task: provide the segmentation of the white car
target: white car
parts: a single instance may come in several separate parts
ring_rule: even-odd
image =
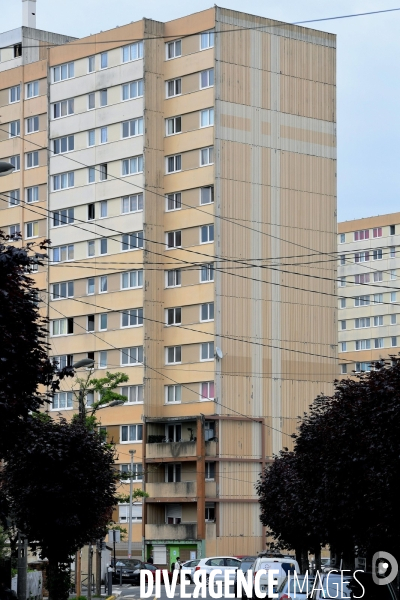
[[[260,555],[255,561],[253,567],[253,577],[255,578],[256,573],[261,570],[266,570],[265,574],[261,575],[260,580],[260,592],[263,593],[268,592],[268,570],[276,570],[279,572],[274,574],[274,579],[277,580],[277,584],[274,588],[275,593],[277,588],[282,583],[289,573],[292,575],[295,571],[299,576],[300,572],[300,569],[297,561],[288,556],[276,556]],[[253,585],[253,599],[257,598],[256,592]]]
[[[217,569],[221,571],[221,573],[219,573],[215,576],[215,580],[223,580],[225,571],[230,571],[230,575],[229,579],[233,584],[235,577],[235,573],[236,569],[240,566],[240,560],[234,557],[224,556],[217,557],[212,557],[201,559],[195,568],[195,573],[199,570],[206,573],[207,581],[208,581],[210,575],[213,570]]]
[[[197,566],[200,561],[200,559],[193,559],[183,563],[181,567],[181,574],[184,572],[189,574],[190,579],[193,583],[193,576],[195,571],[195,567]]]

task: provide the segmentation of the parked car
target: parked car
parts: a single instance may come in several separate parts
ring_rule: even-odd
[[[137,577],[137,573],[138,569],[143,568],[144,564],[140,559],[117,559],[112,578],[114,583],[120,583],[120,577],[122,570],[122,582],[131,582],[136,581]],[[114,560],[112,560],[112,567],[114,567]]]
[[[346,575],[347,571],[340,573],[321,574],[321,585],[316,586],[312,599],[315,600],[325,600],[330,598],[338,600],[362,598],[364,600],[396,600],[396,594],[392,583],[378,585],[374,583],[371,573],[360,571],[356,572],[356,577]],[[343,579],[343,586],[340,584]]]
[[[225,556],[219,557],[212,557],[200,559],[198,564],[195,568],[195,572],[201,570],[207,574],[206,577],[208,583],[210,573],[215,569],[219,569],[222,573],[217,574],[215,578],[217,580],[224,579],[224,573],[228,570],[232,572],[230,578],[231,581],[234,581],[234,570],[240,567],[240,560],[234,557]]]
[[[264,593],[268,592],[268,570],[277,570],[279,574],[274,574],[274,577],[277,581],[275,592],[287,575],[296,573],[300,575],[300,569],[296,560],[288,556],[278,555],[260,554],[254,563],[253,567],[254,577],[259,570],[266,570],[266,573],[260,577],[260,592]],[[253,599],[257,598],[256,592],[253,586]]]
[[[314,581],[314,577],[308,576],[308,584],[306,583],[304,575],[298,575],[296,582],[291,574],[290,579],[287,576],[282,582],[278,588],[278,600],[290,600],[291,598],[295,598],[301,600],[307,600],[312,590]]]
[[[248,556],[246,557],[242,557],[240,561],[240,564],[238,568],[235,573],[234,588],[234,592],[236,597],[238,597],[237,574],[239,570],[245,573],[250,569],[251,569],[257,557],[255,556]],[[246,598],[246,594],[244,590],[242,590],[242,595],[239,597]]]
[[[197,566],[200,561],[200,559],[195,559],[184,562],[181,567],[181,575],[185,570],[185,573],[189,573],[190,575],[190,579],[193,583],[193,576],[195,571],[195,567]]]

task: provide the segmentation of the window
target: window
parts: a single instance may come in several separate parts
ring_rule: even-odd
[[[200,150],[200,165],[203,166],[213,164],[213,152],[214,148],[212,147],[208,147],[210,148],[205,148]]]
[[[132,510],[131,514],[132,518],[132,522],[140,523],[142,520],[142,512],[143,508],[141,503],[132,503]],[[119,523],[129,523],[129,505],[119,505]]]
[[[214,125],[214,108],[209,108],[211,109],[206,109],[201,111],[200,125],[201,127],[205,127]]]
[[[26,155],[26,169],[31,168],[38,167],[39,165],[39,153],[38,151],[34,151],[32,152],[28,152]]]
[[[181,271],[180,269],[176,269],[174,270],[170,270],[166,271],[166,287],[177,287],[181,286]]]
[[[215,478],[215,467],[216,463],[214,462],[206,462],[205,465],[205,479],[208,480],[214,480]]]
[[[341,364],[340,366],[341,370],[341,374],[347,374],[347,364]]]
[[[380,316],[374,316],[373,319],[373,326],[375,327],[384,325],[383,324],[383,315],[378,315]]]
[[[143,80],[139,80],[123,85],[122,88],[122,97],[123,101],[143,96]]]
[[[357,307],[362,306],[366,306],[370,304],[370,297],[369,295],[365,295],[363,296],[355,297],[354,300],[354,306]]]
[[[14,225],[9,226],[9,235],[11,239],[10,241],[16,241],[18,238],[21,230],[20,229],[20,225],[18,224]]]
[[[178,117],[174,117],[166,119],[166,134],[167,136],[175,134],[180,133],[182,132],[181,117],[177,116]]]
[[[108,212],[107,207],[107,200],[105,200],[100,202],[100,218],[104,218],[107,217]]]
[[[96,171],[95,167],[89,167],[88,170],[88,183],[94,183],[95,181],[96,175]],[[94,216],[93,217],[94,219]]]
[[[363,328],[370,327],[370,319],[369,317],[365,317],[363,318],[359,318],[355,319],[355,328]]]
[[[55,103],[53,106],[53,118],[55,119],[74,114],[74,99],[68,99],[70,100],[66,100],[59,102]]]
[[[166,94],[168,98],[179,95],[183,92],[181,92],[182,86],[182,82],[181,78],[177,78],[166,82],[166,86],[167,90]]]
[[[205,243],[209,243],[214,241],[214,225],[212,224],[213,225],[208,225],[200,227],[200,240],[202,244]]]
[[[181,40],[175,40],[177,41],[170,42],[166,44],[166,59],[171,59],[182,56],[181,55]]]
[[[70,245],[67,245],[53,248],[52,253],[52,258],[53,262],[62,262],[72,260],[74,259],[74,244]]]
[[[103,276],[100,276],[99,281],[99,293],[106,293],[108,290],[108,280],[107,275]]]
[[[391,337],[391,345],[392,347],[396,347],[397,345],[397,337],[393,336],[395,337]]]
[[[52,285],[52,300],[57,300],[59,299],[73,297],[74,295],[74,281],[69,281],[65,282],[57,283]]]
[[[369,239],[369,230],[367,229],[367,230],[354,231],[354,241],[358,241],[366,239]]]
[[[108,248],[108,242],[107,238],[101,238],[100,241],[100,255],[103,255],[107,254]]]
[[[68,136],[53,140],[53,153],[56,154],[64,153],[75,150],[74,149],[74,136],[72,135],[73,136]]]
[[[56,82],[75,77],[74,76],[74,62],[70,62],[53,68],[53,81]]]
[[[181,309],[180,307],[178,308],[170,308],[166,310],[166,324],[169,325],[180,325],[181,323]]]
[[[143,231],[139,231],[134,233],[122,235],[121,251],[125,251],[143,248]]]
[[[176,193],[168,194],[167,197],[167,211],[170,211],[177,210],[181,209],[182,204],[181,201],[181,194],[182,193],[178,192]]]
[[[31,203],[39,201],[39,188],[38,186],[34,186],[26,189],[26,199],[27,203]]]
[[[359,274],[355,275],[355,284],[359,285],[369,283],[370,281],[370,273],[362,273],[364,274]]]
[[[60,319],[56,319],[51,321],[51,335],[54,336],[68,335],[73,334],[73,318],[64,318]]]
[[[371,344],[371,340],[367,339],[363,339],[365,340],[356,340],[355,345],[355,349],[356,351],[370,349]]]
[[[174,346],[170,347],[166,347],[166,363],[169,364],[174,364],[181,363],[181,346]]]
[[[136,424],[138,425],[121,426],[121,443],[126,442],[135,442],[142,441],[143,437],[143,424]]]
[[[20,100],[20,85],[16,85],[18,86],[11,87],[9,91],[9,102],[12,103],[19,102]]]
[[[100,107],[102,107],[107,106],[108,100],[108,96],[107,89],[102,89],[104,90],[100,90]]]
[[[338,345],[340,346],[340,351],[342,352],[346,352],[347,350],[347,342],[342,342]]]
[[[390,302],[396,302],[396,292],[391,292],[390,295]]]
[[[390,278],[391,280],[395,280],[397,277],[396,270],[391,270],[390,273]]]
[[[178,424],[167,425],[165,429],[166,429],[166,437],[168,441],[175,442],[179,442],[183,441],[182,438],[182,425],[177,423]]]
[[[122,477],[121,478],[125,480],[127,479],[131,479],[134,481],[142,481],[143,477],[142,463],[133,463],[133,472],[130,471],[132,465],[128,464],[120,464],[120,469]],[[133,511],[134,506],[132,506]],[[129,514],[129,509],[128,512]]]
[[[205,509],[205,521],[208,522],[215,522],[215,503],[206,502]]]
[[[367,251],[363,251],[365,252],[361,252],[355,253],[355,261],[356,263],[361,262],[366,262],[370,260],[369,252]]]
[[[181,154],[177,155],[171,156],[167,158],[167,173],[171,173],[181,171],[182,165]]]
[[[390,247],[390,258],[395,258],[396,256],[396,248],[394,247]]]
[[[95,71],[95,56],[92,56],[88,57],[88,73],[91,73]]]
[[[214,303],[212,302],[210,303],[206,303],[201,305],[200,310],[200,320],[204,322],[205,321],[213,321],[214,319]]]
[[[213,263],[209,263],[209,264],[202,265],[200,271],[200,281],[203,282],[209,282],[214,281],[214,267]]]
[[[108,52],[102,52],[100,56],[100,68],[103,69],[108,67]]]
[[[9,161],[14,167],[14,171],[20,171],[20,154],[10,157]]]
[[[90,240],[87,244],[87,249],[88,257],[92,257],[95,256],[95,242],[94,240]]]
[[[214,202],[214,189],[211,185],[210,187],[204,187],[200,189],[200,204],[202,205],[212,203]]]
[[[9,206],[16,206],[20,204],[20,191],[18,190],[13,190],[8,193],[9,200]]]
[[[383,294],[381,293],[379,294],[374,294],[373,298],[373,302],[374,304],[378,304],[383,303]]]
[[[200,46],[201,50],[213,47],[214,45],[214,31],[209,31],[201,33],[201,42]]]
[[[165,508],[165,515],[166,523],[169,524],[180,524],[182,519],[182,506],[179,504],[167,504]]]
[[[355,371],[358,372],[369,372],[371,371],[371,367],[370,363],[362,362],[357,362],[355,365]]]
[[[143,385],[136,385],[132,386],[125,386],[120,389],[120,394],[127,398],[127,403],[132,404],[136,404],[143,403]]]
[[[374,348],[377,349],[383,348],[384,344],[383,342],[383,338],[378,338],[374,339]]]
[[[90,391],[86,393],[86,406],[93,406],[94,402],[94,392],[92,391]]]
[[[395,325],[397,322],[397,317],[396,319],[397,315],[396,314],[392,314],[391,316],[390,314],[390,323],[391,325]]]
[[[90,295],[94,294],[95,292],[95,279],[93,278],[88,278],[87,283],[87,294]]]
[[[135,308],[137,309],[132,309],[122,312],[121,317],[121,327],[125,328],[128,327],[135,327],[143,325],[143,308]]]
[[[90,147],[95,145],[95,130],[92,130],[88,131],[88,146]]]
[[[58,369],[60,370],[68,366],[72,366],[73,362],[73,355],[63,355],[59,356],[54,356],[52,360],[53,360],[53,362],[57,363]]]
[[[134,271],[126,272],[122,274],[121,281],[121,289],[128,289],[139,288],[143,286],[143,270],[136,270]]]
[[[93,315],[88,315],[87,318],[87,328],[86,328],[88,332],[93,332],[95,329],[95,316]]]
[[[201,400],[207,400],[214,399],[214,382],[204,382],[200,384],[201,388]]]
[[[339,242],[341,243],[345,243],[345,234],[343,233],[339,235]]]
[[[122,161],[122,175],[124,176],[138,173],[143,172],[143,155],[142,155],[131,158]]]
[[[102,144],[107,143],[108,139],[108,128],[106,127],[102,127],[100,131],[100,143]]]
[[[200,72],[200,89],[203,89],[214,85],[214,68]]]
[[[373,238],[382,237],[382,227],[377,227],[379,228],[373,228]]]
[[[108,169],[107,164],[101,164],[99,165],[100,177],[100,181],[104,181],[107,180]]]
[[[340,321],[339,322],[341,331],[342,330],[346,330],[347,326],[346,325],[346,320],[342,320]]]
[[[383,258],[383,256],[382,249],[376,249],[374,250],[373,251],[373,260],[379,260]]]
[[[346,263],[346,256],[344,255],[340,255],[340,265],[345,265]]]
[[[127,138],[143,134],[143,118],[142,117],[128,121],[122,123],[122,138]]]
[[[9,137],[15,137],[20,136],[20,121],[18,120],[14,121],[9,123]]]
[[[68,209],[64,209],[57,211],[52,212],[53,219],[53,227],[56,227],[69,224],[74,223],[74,208],[70,208]]]
[[[128,46],[122,47],[122,59],[124,63],[129,61],[136,60],[143,57],[143,41],[138,41]]]
[[[167,248],[179,248],[182,246],[181,241],[181,231],[172,231],[174,232],[169,232],[166,234],[167,240]]]
[[[52,401],[52,410],[57,410],[68,409],[73,408],[73,392],[59,392],[55,393]]]
[[[205,343],[201,343],[201,348],[200,359],[201,361],[214,360],[214,342],[207,342]]]
[[[143,346],[139,346],[137,347],[133,347],[121,349],[121,365],[135,365],[143,363]]]
[[[28,99],[39,96],[39,82],[37,81],[33,81],[35,82],[31,82],[26,85],[26,98]]]
[[[390,225],[390,235],[395,235],[395,225]]]
[[[107,313],[104,313],[99,315],[99,329],[100,331],[104,331],[107,330],[108,322],[108,317]]]
[[[74,187],[74,172],[66,172],[68,173],[64,173],[57,175],[53,176],[53,190],[55,191],[69,188]]]
[[[383,272],[376,271],[375,273],[374,271],[374,282],[379,282],[383,281]]]
[[[99,360],[98,367],[99,369],[106,368],[107,368],[107,351],[100,351],[99,354]]]
[[[181,482],[181,464],[166,464],[165,467],[165,481],[168,482],[172,483]]]
[[[35,117],[30,117],[26,119],[26,133],[28,134],[39,131],[39,117],[37,116],[33,116]]]
[[[182,391],[182,386],[180,385],[168,385],[166,386],[165,387],[165,402],[169,404],[172,403],[181,403]]]

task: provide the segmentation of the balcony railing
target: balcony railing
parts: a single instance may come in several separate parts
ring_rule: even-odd
[[[173,458],[179,459],[179,457],[196,457],[196,442],[184,441],[186,442],[164,442],[146,443],[146,458]]]
[[[183,523],[175,525],[165,524],[145,524],[145,534],[146,540],[193,540],[197,539],[197,523],[192,523],[182,524]]]
[[[150,498],[163,498],[186,497],[189,499],[197,497],[197,486],[195,481],[188,481],[186,482],[172,482],[150,483],[146,483],[146,492],[149,494]]]

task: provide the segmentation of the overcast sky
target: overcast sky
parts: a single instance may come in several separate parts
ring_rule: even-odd
[[[399,193],[400,173],[400,11],[391,13],[309,24],[314,28],[337,33],[338,158],[338,220],[345,220],[400,211]],[[80,37],[146,17],[166,21],[208,8],[212,5],[210,0],[192,0],[188,3],[177,0],[147,0],[143,3],[130,0],[37,0],[37,28]],[[289,22],[400,7],[400,0],[246,0],[225,0],[222,6]],[[21,26],[21,0],[0,0],[0,32]]]

